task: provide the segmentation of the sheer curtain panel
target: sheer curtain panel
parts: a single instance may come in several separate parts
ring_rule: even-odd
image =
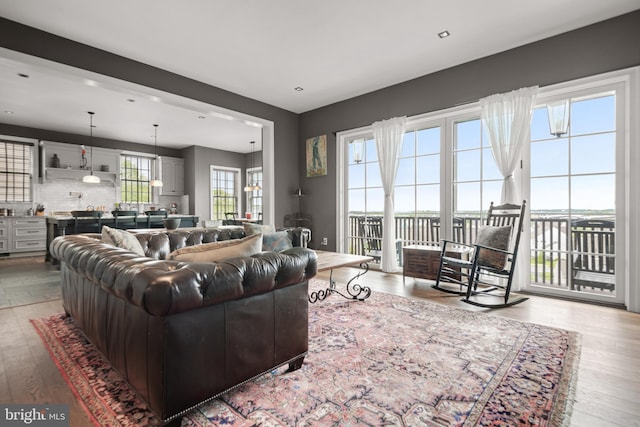
[[[514,173],[521,158],[522,147],[528,142],[531,119],[538,87],[523,88],[504,94],[495,94],[480,100],[482,123],[490,141],[492,154],[498,168],[504,179],[502,186],[501,203],[521,203],[518,188],[515,184]]]
[[[395,235],[395,221],[393,192],[399,161],[406,124],[406,117],[398,117],[373,123],[373,128],[381,175],[384,192],[384,211],[381,268],[383,272],[398,272],[398,264],[396,256]]]

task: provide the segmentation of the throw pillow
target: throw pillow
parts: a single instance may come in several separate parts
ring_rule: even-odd
[[[248,236],[242,239],[236,239],[185,247],[177,250],[170,253],[167,259],[188,262],[212,262],[234,257],[249,256],[259,253],[262,249],[262,234],[255,234],[257,235]]]
[[[275,233],[276,231],[274,225],[267,225],[251,223],[244,223],[243,225],[245,232],[247,236],[256,234]]]
[[[264,251],[272,251],[277,252],[292,248],[292,241],[287,231],[279,231],[281,232],[269,233],[263,234],[262,249]]]
[[[123,230],[116,229],[106,226],[102,226],[102,241],[120,248],[126,249],[138,255],[145,256],[145,252],[137,238],[132,234]]]
[[[512,227],[510,226],[480,226],[478,232],[476,243],[488,247],[504,250],[508,250]],[[481,248],[478,255],[478,265],[500,270],[504,269],[507,259],[506,254]]]

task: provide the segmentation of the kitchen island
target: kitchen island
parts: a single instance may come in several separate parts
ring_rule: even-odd
[[[46,216],[47,230],[47,237],[46,246],[47,248],[46,261],[52,261],[49,251],[49,246],[51,242],[55,237],[69,234],[92,233],[99,232],[101,226],[104,225],[111,227],[115,227],[115,219],[111,214],[106,214],[99,218],[78,218],[77,227],[73,216]],[[198,226],[199,217],[194,215],[176,214],[168,214],[166,218],[180,218],[180,228],[190,228]],[[165,227],[161,221],[148,221],[148,216],[144,214],[140,214],[135,219],[136,224],[135,228],[139,228],[143,229],[150,228],[156,228],[161,229]],[[153,215],[152,217],[160,218],[160,216]]]

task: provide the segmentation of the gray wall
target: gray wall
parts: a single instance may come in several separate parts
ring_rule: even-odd
[[[275,169],[275,224],[282,225],[284,214],[289,213],[290,193],[297,187],[298,175],[298,154],[299,118],[297,114],[190,79],[185,77],[67,39],[2,18],[0,18],[0,46],[5,48],[135,83],[265,119],[274,122],[274,156],[280,166]],[[36,134],[46,135],[48,131],[21,128],[0,124],[0,134],[32,137]],[[187,183],[199,179],[201,171],[193,168],[193,164],[185,158],[185,171],[188,178],[185,189],[189,192],[195,188]],[[190,200],[197,198],[199,204],[201,195],[191,195]],[[62,140],[54,137],[43,137],[43,139]],[[180,157],[180,155],[166,153],[166,155]],[[73,143],[70,138],[61,141]],[[110,144],[105,144],[109,148],[117,148]]]
[[[443,109],[478,100],[483,97],[533,85],[544,86],[596,74],[640,65],[640,10],[567,33],[471,62],[302,114],[300,118],[300,130],[298,164],[304,165],[304,142],[308,137],[327,134],[328,175],[321,177],[306,178],[304,166],[299,169],[299,180],[301,188],[307,193],[304,210],[313,215],[313,247],[317,248],[322,237],[329,237],[328,249],[336,250],[336,141],[334,132],[370,125],[375,121],[403,115],[411,116]]]

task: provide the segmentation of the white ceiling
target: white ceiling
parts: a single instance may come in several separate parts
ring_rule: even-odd
[[[334,0],[312,1],[288,0],[192,0],[180,3],[170,0],[116,0],[97,2],[70,0],[0,0],[0,16],[102,49],[297,113],[307,111],[629,12],[640,8],[640,0],[538,0],[534,1],[492,0],[435,1],[431,0]],[[88,132],[87,110],[95,110],[96,136],[153,144],[153,123],[159,123],[158,144],[179,148],[191,145],[215,146],[233,151],[250,151],[249,140],[260,140],[260,128],[246,125],[247,116],[232,120],[220,119],[219,109],[95,76],[98,86],[86,86],[83,73],[58,66],[52,76],[49,64],[0,51],[0,111],[15,111],[0,118],[1,122],[79,133]],[[441,40],[436,34],[447,29],[452,36]],[[30,79],[17,77],[18,72],[30,74]],[[152,95],[162,99],[151,102]]]

